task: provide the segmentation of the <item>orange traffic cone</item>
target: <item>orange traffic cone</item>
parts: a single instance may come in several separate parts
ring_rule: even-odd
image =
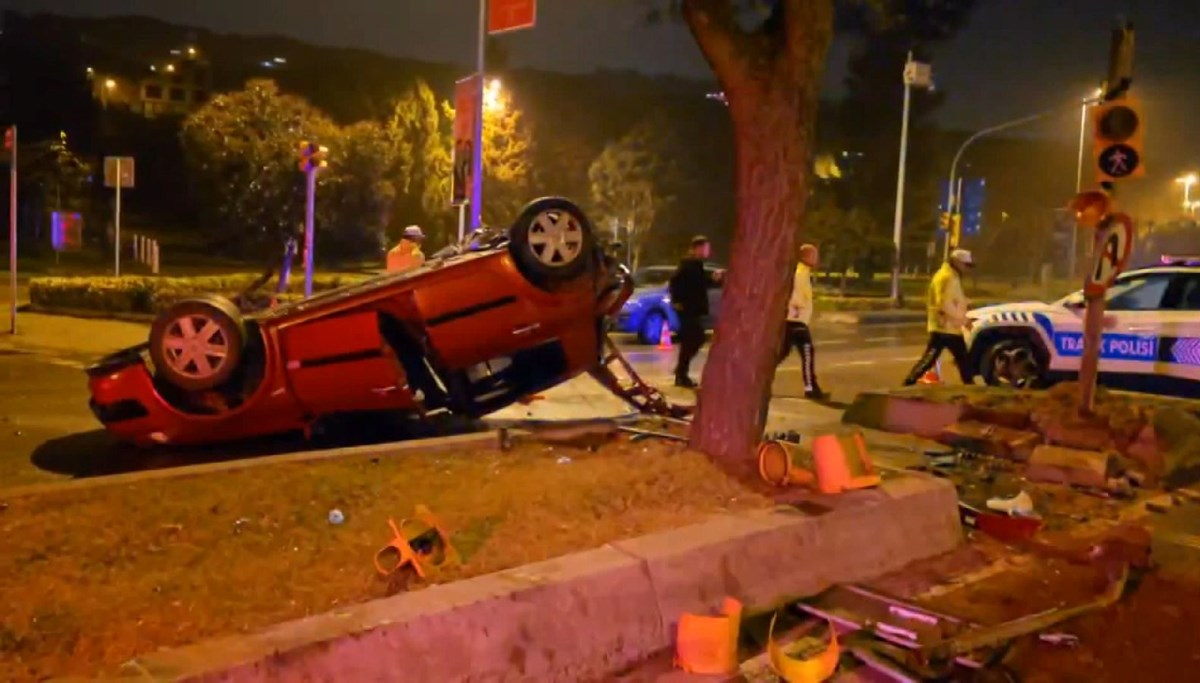
[[[939,370],[940,360],[934,367],[926,373],[918,380],[918,384],[929,385],[935,385],[941,383]]]
[[[657,348],[661,350],[668,350],[672,348],[671,332],[670,330],[668,321],[664,320],[660,333],[659,342]]]

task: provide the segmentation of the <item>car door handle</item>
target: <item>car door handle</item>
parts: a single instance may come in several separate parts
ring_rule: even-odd
[[[512,331],[512,335],[522,335],[530,333],[541,327],[540,322],[527,325],[514,327]]]

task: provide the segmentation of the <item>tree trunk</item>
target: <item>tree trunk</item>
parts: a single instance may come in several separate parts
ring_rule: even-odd
[[[787,44],[766,64],[751,57],[740,68],[720,68],[718,55],[706,51],[724,86],[731,114],[737,154],[737,223],[719,321],[704,373],[690,444],[733,472],[750,474],[754,469],[754,454],[766,421],[794,264],[811,169],[811,142],[824,57],[832,29],[832,5],[826,0],[791,0],[784,3],[792,15],[786,17]],[[696,35],[703,49],[707,37]]]

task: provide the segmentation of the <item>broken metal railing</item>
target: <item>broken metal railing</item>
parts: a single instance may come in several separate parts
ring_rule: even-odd
[[[635,370],[608,335],[603,335],[604,354],[600,363],[590,371],[590,375],[613,394],[624,401],[640,413],[657,415],[674,419],[685,419],[691,416],[693,408],[673,403],[658,389],[647,383]]]

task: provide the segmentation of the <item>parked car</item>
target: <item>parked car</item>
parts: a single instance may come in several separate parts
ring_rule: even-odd
[[[244,315],[226,298],[210,296],[180,302],[156,317],[146,344],[115,353],[87,369],[93,414],[119,439],[138,444],[195,444],[307,429],[323,417],[365,411],[403,411],[420,414],[441,409],[475,418],[597,367],[603,350],[601,320],[617,311],[632,292],[631,276],[596,249],[592,225],[576,205],[562,198],[545,198],[530,203],[506,232],[491,230],[472,249],[450,249],[412,271],[382,275],[298,302]]]
[[[664,321],[672,333],[679,332],[679,320],[670,303],[669,280],[676,270],[676,266],[652,266],[640,269],[633,276],[635,288],[633,294],[625,303],[615,321],[615,331],[636,334],[640,343],[645,344],[659,343]],[[721,288],[715,287],[709,290],[710,315],[704,320],[706,329],[714,328],[721,300]],[[705,267],[711,274],[719,270],[718,266],[706,263]]]
[[[1106,319],[1102,337],[1099,368],[1101,381],[1108,387],[1171,395],[1200,396],[1200,258],[1164,257],[1159,265],[1130,271],[1120,275],[1106,294]],[[1083,349],[1084,299],[1080,291],[1051,303],[1032,302],[983,307],[967,314],[974,324],[966,337],[970,353],[986,383],[1025,386],[1043,385],[1078,376]]]

